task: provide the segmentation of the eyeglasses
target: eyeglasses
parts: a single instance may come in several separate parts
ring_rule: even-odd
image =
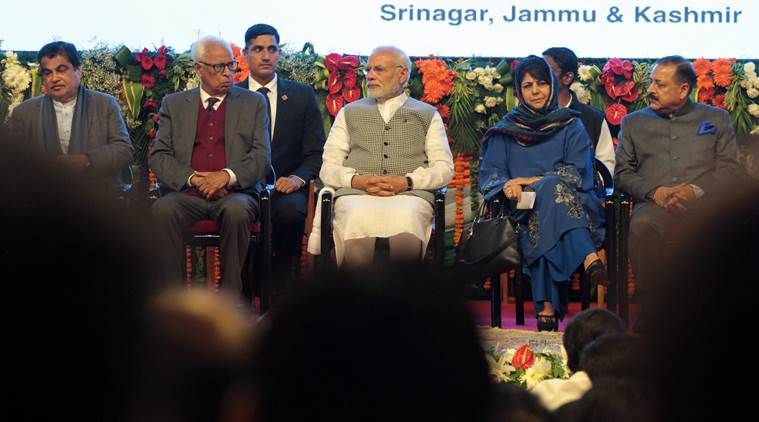
[[[206,66],[212,69],[216,73],[221,73],[225,69],[229,69],[230,72],[236,72],[238,69],[236,61],[225,63],[210,64],[202,61],[198,61],[198,63]]]
[[[381,75],[387,72],[390,68],[389,68],[382,66],[376,66],[372,67],[370,66],[364,68],[364,73],[367,75],[373,70],[377,75]],[[401,65],[397,65],[392,67],[393,68],[405,68],[405,66]]]

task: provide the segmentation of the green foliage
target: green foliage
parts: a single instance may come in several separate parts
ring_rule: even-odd
[[[476,91],[462,78],[457,78],[454,82],[452,92],[447,103],[450,108],[450,115],[448,124],[449,134],[454,141],[451,149],[455,152],[467,154],[476,154],[479,148],[479,135],[477,131],[473,126],[471,117],[474,112],[474,108],[472,99]]]

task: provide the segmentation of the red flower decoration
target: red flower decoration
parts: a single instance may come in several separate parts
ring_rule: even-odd
[[[350,88],[346,86],[344,86],[342,90],[342,97],[349,103],[355,101],[359,99],[361,94],[360,88],[354,86],[354,87]]]
[[[140,62],[141,63],[144,57],[147,56],[148,51],[145,47],[142,51],[142,52],[136,54],[135,57],[136,61]]]
[[[155,129],[151,129],[149,133],[149,137],[151,140],[155,138],[156,134],[156,130]]]
[[[329,113],[332,117],[335,117],[343,106],[344,104],[344,99],[342,95],[338,94],[329,94],[326,99],[326,103],[327,109]]]
[[[153,121],[156,125],[159,121],[159,116],[158,114],[154,114],[152,118]]]
[[[340,54],[336,53],[332,53],[326,56],[325,57],[325,65],[330,73],[331,73],[338,69],[338,67],[337,63],[342,57]]]
[[[167,47],[163,46],[162,46],[160,47],[159,47],[157,51],[158,51],[158,55],[165,55],[168,51]]]
[[[145,89],[151,89],[155,86],[156,82],[156,78],[150,75],[146,74],[143,74],[141,78],[141,83]]]
[[[633,102],[637,100],[639,95],[639,88],[632,79],[634,67],[631,61],[612,58],[604,66],[600,81],[603,85],[610,99],[615,100],[618,98],[627,102]]]
[[[437,104],[437,109],[440,115],[443,120],[447,119],[449,116],[450,111],[449,106],[442,104]]]
[[[719,108],[727,110],[727,107],[725,103],[725,94],[718,94],[720,95],[715,95],[712,100],[712,105]]]
[[[356,87],[357,81],[357,77],[355,71],[347,71],[344,76],[343,79],[343,85],[348,88],[352,88]]]
[[[159,55],[155,57],[153,61],[156,67],[160,70],[164,70],[168,62],[167,56],[160,54]]]
[[[627,110],[625,106],[619,103],[614,103],[607,106],[605,111],[605,115],[607,122],[615,126],[620,125],[622,118],[627,115]]]
[[[343,82],[340,73],[337,71],[331,71],[328,80],[328,92],[331,94],[335,94],[341,91],[343,86]]]
[[[528,369],[534,365],[534,353],[527,344],[525,344],[517,350],[512,359],[512,365],[516,368]]]
[[[153,109],[157,108],[158,105],[158,101],[154,99],[148,99],[144,102],[143,107],[144,108],[149,109]],[[148,76],[150,75],[145,75]]]
[[[167,77],[167,73],[166,70],[162,70],[159,72],[159,76],[163,78],[166,78]]]
[[[143,55],[142,58],[141,65],[144,70],[149,70],[153,67],[154,63],[152,58],[146,55]]]
[[[516,67],[518,64],[518,60],[515,59],[510,63],[510,67],[512,72],[515,71]]]

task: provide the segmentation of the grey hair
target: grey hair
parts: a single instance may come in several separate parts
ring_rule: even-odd
[[[191,56],[194,63],[198,63],[198,58],[203,56],[209,44],[217,44],[222,46],[232,55],[233,55],[231,47],[227,41],[219,37],[211,35],[209,35],[201,38],[191,45]]]
[[[408,82],[411,75],[411,61],[408,55],[402,50],[394,46],[388,46],[381,46],[377,47],[372,51],[371,55],[381,52],[386,51],[393,53],[397,57],[398,61],[398,65],[404,66],[408,71],[408,77],[404,83],[404,87]]]

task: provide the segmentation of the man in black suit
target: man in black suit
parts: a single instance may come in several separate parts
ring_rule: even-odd
[[[581,120],[592,143],[595,157],[607,167],[610,173],[614,174],[615,160],[615,152],[611,134],[603,113],[597,109],[581,103],[575,94],[571,91],[570,87],[578,74],[578,59],[573,51],[564,47],[552,47],[543,52],[544,59],[549,63],[559,82],[559,106],[568,107],[581,113]]]
[[[246,31],[244,52],[250,69],[250,76],[237,86],[259,92],[268,98],[271,124],[272,165],[275,173],[267,182],[275,184],[276,193],[272,194],[274,293],[281,289],[283,281],[291,276],[298,261],[301,239],[303,235],[308,201],[308,181],[317,177],[321,166],[325,139],[321,116],[318,108],[314,91],[311,86],[279,78],[276,73],[280,54],[278,31],[273,27],[265,24],[255,24]]]

